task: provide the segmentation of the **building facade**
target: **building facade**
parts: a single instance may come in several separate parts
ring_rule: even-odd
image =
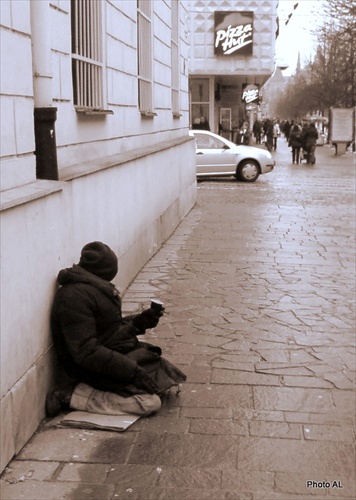
[[[79,261],[80,248],[89,241],[100,240],[110,245],[119,256],[119,273],[114,283],[123,291],[141,268],[169,236],[196,202],[195,143],[189,138],[188,55],[188,38],[185,22],[187,15],[186,2],[178,0],[139,1],[129,0],[1,0],[1,14],[1,352],[1,471],[33,433],[44,416],[44,400],[56,372],[49,326],[49,317],[58,271]]]
[[[277,0],[228,0],[200,1],[189,1],[189,31],[190,35],[189,72],[190,106],[190,122],[193,128],[202,116],[208,123],[211,130],[233,140],[233,131],[244,121],[248,121],[251,125],[258,115],[259,103],[261,99],[260,89],[273,73],[275,65],[275,41],[277,29]]]

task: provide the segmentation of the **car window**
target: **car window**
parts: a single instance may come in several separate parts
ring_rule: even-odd
[[[226,146],[224,142],[211,136],[203,134],[194,134],[194,135],[196,139],[196,144],[198,149],[221,149],[226,148]]]

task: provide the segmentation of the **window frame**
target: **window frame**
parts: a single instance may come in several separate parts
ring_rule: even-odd
[[[154,85],[153,74],[153,9],[151,0],[137,0],[137,73],[138,105],[139,112],[143,116],[149,117],[158,116],[154,111],[154,100],[153,89]]]
[[[179,0],[172,0],[171,7],[171,104],[173,116],[177,118],[182,116],[180,104],[180,42],[179,38],[180,29],[179,31],[180,21],[180,7]]]
[[[101,114],[113,114],[113,111],[106,109],[107,100],[106,81],[106,68],[105,57],[106,53],[105,38],[105,11],[106,3],[99,0],[91,0],[89,3],[84,0],[71,0],[71,50],[72,72],[72,85],[74,109],[78,112],[90,115]]]
[[[209,76],[201,75],[196,77],[191,77],[189,81],[190,107],[190,127],[192,128],[195,118],[199,118],[203,115],[209,123],[209,121],[211,106],[210,92],[211,84],[211,77]],[[196,94],[196,90],[195,86],[199,85],[199,81],[201,85],[205,84],[206,82],[207,86],[205,89],[207,92],[207,99],[203,99],[203,90],[199,100],[194,100]],[[198,108],[198,113],[194,112]]]

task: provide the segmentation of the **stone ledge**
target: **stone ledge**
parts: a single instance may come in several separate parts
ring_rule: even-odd
[[[33,182],[1,192],[0,212],[33,201],[63,190],[64,186],[63,182],[44,180],[37,180]]]
[[[65,182],[126,163],[168,149],[172,148],[193,140],[193,138],[187,135],[176,139],[165,141],[145,147],[98,159],[94,161],[78,164],[60,169],[59,174],[59,181],[39,180],[1,192],[0,212],[44,197],[64,189]]]
[[[188,135],[177,139],[160,142],[160,143],[137,149],[102,158],[99,158],[93,161],[77,164],[61,169],[60,168],[59,175],[60,181],[67,181],[94,173],[105,169],[110,168],[156,153],[181,145],[194,139]]]

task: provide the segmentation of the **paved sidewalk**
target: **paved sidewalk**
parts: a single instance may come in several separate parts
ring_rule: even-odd
[[[157,416],[140,420],[124,433],[55,428],[55,420],[45,423],[2,475],[1,499],[52,500],[68,499],[195,500],[250,499],[257,500],[321,498],[355,499],[355,451],[354,446],[355,384],[355,155],[349,152],[342,157],[336,157],[328,146],[317,148],[317,165],[292,165],[284,139],[280,139],[275,156],[277,163],[275,172],[261,176],[255,184],[237,183],[232,180],[205,181],[198,184],[198,203],[163,247],[138,275],[123,298],[127,314],[147,305],[154,296],[165,302],[166,314],[156,329],[146,335],[147,339],[162,346],[165,356],[183,369],[189,377],[178,397],[173,392]]]

